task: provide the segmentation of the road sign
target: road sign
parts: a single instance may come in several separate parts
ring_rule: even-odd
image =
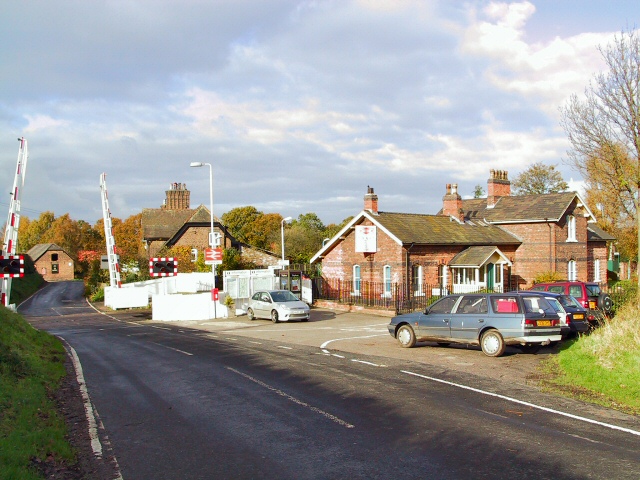
[[[149,264],[149,272],[151,277],[158,277],[173,276],[177,275],[178,271],[178,261],[171,257],[167,258],[165,257],[159,258],[155,257],[150,259]]]
[[[205,248],[205,264],[210,265],[216,265],[222,263],[223,249],[221,248]]]

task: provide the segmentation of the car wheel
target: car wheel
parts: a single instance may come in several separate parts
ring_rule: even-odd
[[[398,329],[396,337],[401,346],[405,348],[410,348],[415,346],[416,340],[415,334],[411,326],[405,324]]]
[[[247,313],[247,317],[248,315],[249,320],[254,320],[256,318],[253,310],[251,309],[253,308],[248,308]]]
[[[611,312],[613,305],[613,301],[609,294],[603,293],[598,297],[598,299],[597,304],[598,308],[607,313],[607,314]]]
[[[502,355],[505,350],[505,346],[503,338],[501,334],[497,330],[493,329],[485,332],[482,336],[480,342],[483,353],[488,356],[493,357],[498,357]]]
[[[300,321],[304,322],[308,322],[310,320],[308,318],[304,318]]]
[[[279,316],[277,310],[272,310],[271,315],[271,319],[273,323],[278,323],[279,321]]]

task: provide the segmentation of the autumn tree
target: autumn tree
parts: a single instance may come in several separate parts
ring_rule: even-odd
[[[36,220],[30,220],[26,217],[22,217],[20,222],[19,229],[18,246],[21,251],[25,252],[29,250],[34,246],[40,243],[46,243],[42,240],[43,237],[50,228],[55,218],[54,212],[47,211],[40,214],[39,218]]]
[[[603,205],[603,208],[619,209],[613,216],[620,214],[627,215],[626,208],[636,227],[636,238],[640,234],[638,209],[640,198],[640,38],[636,29],[617,34],[609,45],[599,48],[608,70],[595,75],[581,98],[574,94],[562,110],[562,125],[572,145],[567,155],[589,186],[595,189],[608,188],[625,199],[624,204]],[[637,240],[635,256],[640,253]]]
[[[566,191],[569,187],[562,177],[561,173],[552,165],[549,166],[539,162],[532,164],[532,165],[515,177],[511,184],[514,195],[526,195],[556,193]]]
[[[146,254],[143,247],[142,214],[140,213],[129,217],[125,221],[116,223],[112,230],[117,250],[121,263],[143,263],[146,258]]]
[[[263,215],[263,212],[258,211],[254,206],[246,206],[244,207],[237,207],[222,215],[222,223],[226,226],[229,231],[238,241],[250,244],[249,239],[251,236],[254,221],[259,217]]]

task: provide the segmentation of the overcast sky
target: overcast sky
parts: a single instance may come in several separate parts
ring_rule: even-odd
[[[190,161],[213,164],[215,213],[218,217],[234,207],[252,205],[264,212],[294,216],[314,211],[326,225],[360,212],[368,184],[374,188],[382,211],[435,214],[441,207],[446,183],[458,183],[461,195],[471,197],[476,184],[485,188],[490,169],[508,170],[510,180],[536,161],[558,166],[565,179],[578,189],[581,178],[566,163],[568,142],[559,124],[559,110],[572,93],[581,94],[593,75],[604,68],[597,46],[607,44],[614,34],[638,26],[638,0],[539,0],[506,2],[437,0],[308,0],[179,0],[0,0],[0,189],[0,210],[7,213],[18,153],[18,136],[28,140],[29,158],[22,200],[22,215],[36,219],[44,210],[93,223],[102,217],[99,177],[105,171],[112,215],[124,219],[146,208],[160,208],[171,182],[185,183],[191,194],[191,207],[209,203],[209,168],[189,168]]]

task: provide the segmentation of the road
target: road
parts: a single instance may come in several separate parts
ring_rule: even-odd
[[[384,332],[385,318],[359,316],[351,330],[335,327],[346,319],[313,310],[311,322],[286,325],[259,321],[246,327],[247,319],[223,320],[202,322],[195,329],[184,324],[150,322],[143,312],[99,313],[82,299],[82,283],[64,282],[47,286],[18,309],[35,326],[61,337],[76,350],[82,364],[89,394],[102,419],[124,479],[276,478],[280,479],[527,478],[544,479],[637,478],[640,471],[640,423],[637,418],[545,395],[518,382],[464,372],[466,362],[478,368],[479,350],[446,349],[447,355],[458,359],[456,369],[443,368],[442,362],[411,361],[411,354],[445,349],[399,349]],[[513,354],[506,361],[527,360],[527,356]],[[380,355],[370,355],[376,344],[389,346],[379,349]],[[386,356],[386,347],[402,354]],[[482,358],[481,363],[500,359]]]

